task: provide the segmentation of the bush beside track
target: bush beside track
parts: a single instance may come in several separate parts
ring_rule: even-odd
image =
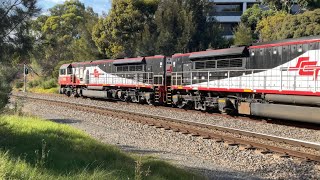
[[[11,116],[0,116],[0,179],[82,179],[201,179],[201,177],[177,168],[164,162],[156,160],[150,157],[144,157],[140,158],[133,155],[127,155],[114,146],[103,144],[93,139],[81,131],[68,126],[31,117]]]
[[[27,91],[30,92],[36,93],[40,93],[49,94],[47,93],[57,94],[59,91],[59,86],[56,79],[52,78],[53,79],[46,79],[48,80],[41,78],[34,78],[27,81]],[[20,79],[16,81],[14,85],[15,89],[15,90],[22,91],[24,87],[23,80],[20,80]]]

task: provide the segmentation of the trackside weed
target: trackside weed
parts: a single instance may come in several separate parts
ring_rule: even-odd
[[[47,162],[47,158],[48,160],[50,150],[45,149],[47,148],[47,146],[46,142],[43,138],[42,140],[42,144],[40,152],[42,153],[39,153],[39,150],[35,150],[36,160],[36,167],[44,167]]]

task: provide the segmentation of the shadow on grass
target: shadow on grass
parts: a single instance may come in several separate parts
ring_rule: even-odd
[[[165,151],[161,151],[151,150],[147,150],[137,149],[137,148],[133,146],[123,145],[120,145],[116,147],[119,147],[122,151],[135,154],[144,155],[159,153],[168,153]]]
[[[4,152],[8,151],[8,156],[14,160],[21,158],[25,160],[31,167],[36,167],[41,157],[45,157],[45,162],[41,168],[44,170],[56,175],[75,175],[84,170],[88,172],[93,172],[97,169],[112,173],[112,177],[117,177],[117,179],[133,179],[135,172],[136,160],[132,157],[125,154],[117,148],[113,146],[103,144],[91,138],[82,132],[74,129],[68,126],[55,123],[48,121],[43,121],[32,118],[26,118],[14,117],[17,119],[0,118],[0,151]],[[200,177],[172,166],[166,163],[155,160],[142,159],[143,167],[147,167],[151,169],[151,174],[147,179],[197,179]]]
[[[134,169],[135,163],[133,159],[125,155],[115,148],[111,146],[110,147],[106,146],[80,134],[72,134],[67,132],[47,129],[39,132],[34,131],[28,132],[17,132],[11,125],[2,123],[0,126],[0,142],[1,148],[5,151],[9,151],[9,156],[15,159],[24,156],[27,163],[35,166],[40,157],[36,154],[36,150],[41,153],[43,151],[48,154],[47,158],[44,165],[45,169],[58,174],[75,173],[84,169],[88,171],[94,170],[98,167],[102,168],[120,175],[124,174],[132,177],[134,174]],[[44,148],[43,139],[46,144]],[[126,171],[124,172],[116,172],[118,171]]]
[[[73,124],[80,123],[83,122],[79,120],[67,119],[47,119],[50,121],[62,124]]]

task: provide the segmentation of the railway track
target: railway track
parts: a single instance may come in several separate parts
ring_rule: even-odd
[[[286,157],[290,156],[299,158],[310,161],[320,162],[320,153],[316,153],[304,152],[305,149],[309,149],[313,152],[319,152],[320,148],[320,144],[294,139],[286,138],[264,134],[232,128],[193,122],[180,119],[170,118],[162,116],[153,115],[116,109],[114,108],[89,105],[72,103],[63,101],[51,100],[40,98],[29,97],[18,95],[12,95],[12,96],[31,99],[36,101],[45,102],[77,110],[91,112],[133,121],[151,126],[155,126],[157,128],[163,128],[166,130],[172,130],[176,132],[180,132],[183,134],[190,134],[194,136],[200,136],[206,139],[213,139],[218,142],[222,142],[230,146],[239,146],[242,150],[251,149],[256,149],[263,153],[273,153],[278,156],[282,157]],[[272,142],[270,143],[264,143],[266,142]]]
[[[190,109],[186,109],[174,108],[170,106],[155,106],[159,109],[163,109],[166,110],[170,109],[178,112],[182,112],[189,111],[193,113],[202,114],[206,113],[205,114],[209,116],[221,117],[229,119],[235,119],[243,121],[249,121],[257,123],[262,123],[273,124],[291,127],[296,127],[300,128],[316,130],[320,130],[320,126],[316,124],[304,122],[294,121],[285,120],[281,119],[273,119],[260,117],[252,116],[239,115],[233,116],[225,114],[221,114],[216,112],[206,112]],[[116,101],[114,102],[120,103],[127,104],[127,102],[125,102],[117,100],[108,100],[111,102]],[[147,105],[147,104],[135,104],[142,106]],[[104,101],[106,100],[96,99],[94,100],[100,101]],[[56,95],[59,96],[65,97],[65,95]]]
[[[206,114],[207,116],[222,117],[228,119],[235,119],[242,121],[247,121],[254,122],[259,124],[260,123],[273,124],[280,125],[284,126],[301,128],[315,130],[320,130],[320,126],[319,125],[305,122],[293,121],[284,120],[280,119],[270,119],[261,117],[249,116],[239,115],[235,116],[231,116],[226,114],[222,114],[214,112],[206,112],[190,109],[185,109],[175,108],[168,106],[154,106],[158,109],[169,110],[167,109],[179,112],[184,112],[186,111],[191,112],[197,114]],[[114,102],[126,105],[129,102],[125,102],[118,100],[114,100],[110,99],[107,101],[112,102]],[[65,95],[57,94],[52,94],[52,96],[60,97],[62,98],[66,98],[66,96]],[[149,106],[148,104],[144,104],[134,103],[137,105],[141,106],[142,109],[143,107],[144,106]],[[91,98],[97,101],[106,101],[106,100]]]

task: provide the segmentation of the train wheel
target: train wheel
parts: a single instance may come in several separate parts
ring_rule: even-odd
[[[137,96],[132,96],[131,98],[132,102],[137,103],[139,103],[139,97]]]
[[[202,104],[201,105],[201,111],[205,111],[203,112],[207,111],[207,107],[204,103]]]
[[[224,109],[226,113],[227,114],[231,116],[234,116],[238,114],[236,113],[238,113],[236,109],[230,108],[224,108]]]
[[[66,94],[69,98],[71,95],[71,91],[66,91],[65,95]]]
[[[179,101],[174,105],[177,107],[181,109],[185,108],[187,103],[183,101]]]
[[[149,105],[154,105],[154,100],[150,99],[148,99],[146,100]]]
[[[81,88],[77,88],[76,91],[75,97],[81,97],[82,96],[82,92]]]

